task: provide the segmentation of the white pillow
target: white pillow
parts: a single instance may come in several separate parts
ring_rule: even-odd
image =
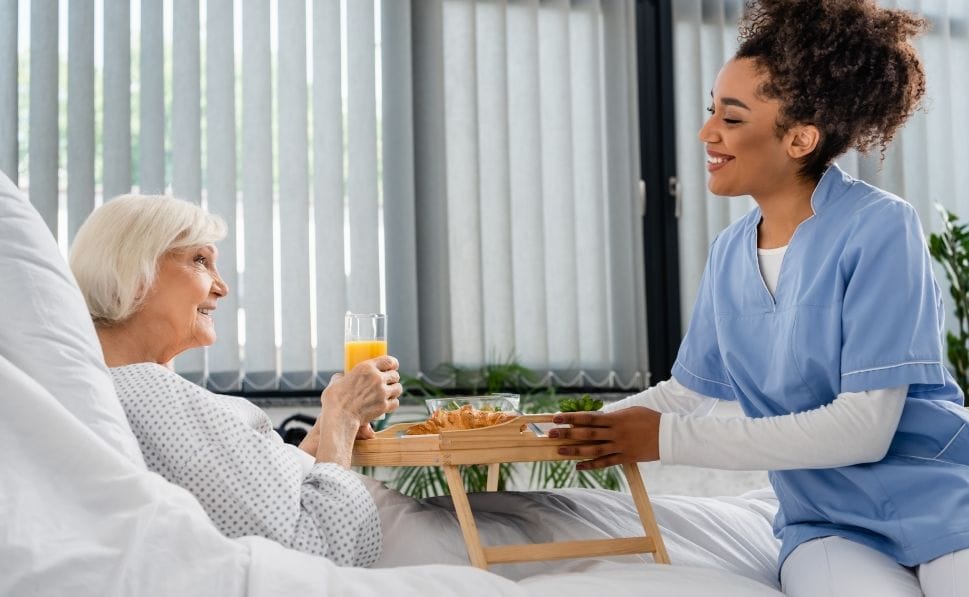
[[[0,328],[0,354],[34,379],[79,419],[113,447],[139,466],[144,467],[143,457],[119,402],[82,295],[46,224],[21,192],[4,174],[0,172],[0,312],[4,321]],[[45,422],[37,421],[38,428]]]
[[[244,597],[249,557],[247,546],[224,538],[212,525],[200,504],[190,493],[133,464],[69,413],[51,394],[0,355],[0,386],[7,395],[0,402],[0,479],[4,479],[0,496],[0,595],[54,596],[59,595],[153,595],[162,596],[219,595]]]

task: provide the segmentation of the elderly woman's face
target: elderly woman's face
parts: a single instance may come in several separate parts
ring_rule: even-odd
[[[222,280],[216,267],[217,249],[212,245],[170,251],[160,259],[156,278],[137,315],[144,322],[150,322],[153,340],[158,342],[157,348],[172,357],[188,349],[211,345],[216,338],[212,313],[216,308],[216,302],[227,294],[228,288]]]

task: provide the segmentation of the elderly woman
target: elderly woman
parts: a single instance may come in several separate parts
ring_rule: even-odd
[[[368,566],[376,561],[381,551],[381,531],[375,503],[357,475],[348,470],[353,439],[372,435],[368,421],[397,408],[401,387],[396,358],[382,357],[363,362],[345,376],[335,375],[323,393],[321,416],[299,449],[282,443],[267,415],[244,399],[213,394],[172,372],[171,359],[188,349],[211,345],[216,339],[213,318],[219,300],[230,291],[218,273],[216,243],[226,236],[223,220],[188,202],[164,196],[123,196],[108,202],[94,211],[79,230],[71,250],[70,263],[89,308],[120,399],[150,468],[194,494],[223,533],[230,537],[260,535],[299,550],[328,557],[340,565]]]

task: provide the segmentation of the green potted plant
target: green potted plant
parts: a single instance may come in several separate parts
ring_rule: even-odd
[[[953,300],[957,326],[955,332],[948,331],[946,337],[947,355],[957,382],[965,394],[969,393],[969,225],[959,223],[956,215],[938,205],[943,221],[943,231],[929,236],[929,250],[933,258],[941,264],[949,284],[950,294]]]

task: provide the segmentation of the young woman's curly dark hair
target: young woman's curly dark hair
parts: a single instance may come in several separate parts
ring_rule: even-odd
[[[921,62],[909,39],[928,28],[925,20],[907,11],[880,8],[871,0],[752,0],[746,4],[740,28],[740,47],[735,57],[752,59],[768,73],[768,82],[759,90],[767,97],[779,99],[781,106],[778,127],[780,132],[797,123],[815,125],[822,134],[817,149],[805,159],[800,174],[816,181],[834,158],[851,148],[866,152],[876,145],[884,152],[897,130],[917,108],[925,92],[925,76]]]

